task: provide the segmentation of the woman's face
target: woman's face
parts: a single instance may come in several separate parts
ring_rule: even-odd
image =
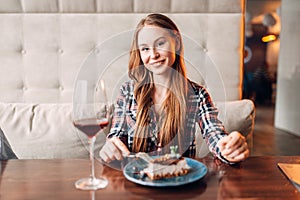
[[[167,29],[162,28],[155,26],[147,25],[141,29],[138,35],[138,46],[143,63],[148,70],[152,72],[156,75],[161,75],[168,71],[174,63],[176,56],[176,38],[171,36]]]

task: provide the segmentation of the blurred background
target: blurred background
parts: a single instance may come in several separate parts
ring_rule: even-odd
[[[299,94],[300,78],[300,25],[299,21],[300,13],[300,1],[296,0],[246,0],[245,19],[245,41],[244,64],[243,97],[251,99],[255,102],[256,108],[256,121],[254,133],[254,147],[253,155],[300,155],[300,123],[299,125],[300,117],[299,107],[300,98]]]
[[[275,104],[276,96],[276,89],[278,61],[280,45],[281,17],[280,19],[281,11],[281,0],[247,0],[245,18],[245,46],[244,69],[244,85],[243,94],[244,98],[249,98],[253,100],[258,104],[268,105]]]

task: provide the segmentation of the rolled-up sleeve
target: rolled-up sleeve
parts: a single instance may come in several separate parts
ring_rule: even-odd
[[[208,146],[210,151],[216,156],[223,161],[227,163],[229,162],[221,156],[221,153],[219,148],[217,145],[218,141],[222,138],[228,134],[225,130],[225,129],[222,123],[218,118],[218,110],[214,105],[212,100],[208,92],[203,88],[199,88],[199,103],[197,115],[198,119],[198,123],[202,133],[202,135]]]

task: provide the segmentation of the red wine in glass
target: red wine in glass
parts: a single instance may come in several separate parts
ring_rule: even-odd
[[[88,119],[83,119],[77,120],[73,122],[74,126],[84,133],[90,138],[91,138],[97,135],[98,132],[106,127],[109,123],[108,119],[106,118],[100,118],[102,119],[94,118],[90,118]]]

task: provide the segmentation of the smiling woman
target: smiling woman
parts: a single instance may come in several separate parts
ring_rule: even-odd
[[[100,156],[104,161],[109,162],[116,159],[121,160],[123,155],[129,154],[129,152],[145,152],[155,155],[159,155],[169,153],[169,147],[176,145],[179,147],[179,153],[184,156],[191,157],[195,157],[196,150],[195,141],[196,124],[200,126],[201,133],[207,144],[211,152],[217,157],[227,163],[233,162],[233,163],[242,161],[249,156],[249,150],[245,137],[235,130],[229,134],[225,129],[223,124],[218,118],[218,111],[213,102],[207,90],[202,86],[188,79],[186,73],[186,67],[183,55],[183,46],[182,37],[176,25],[171,19],[164,15],[154,13],[141,20],[136,27],[130,52],[129,69],[129,76],[132,80],[124,83],[116,102],[114,117],[111,130],[107,137],[108,139],[100,152]]]

